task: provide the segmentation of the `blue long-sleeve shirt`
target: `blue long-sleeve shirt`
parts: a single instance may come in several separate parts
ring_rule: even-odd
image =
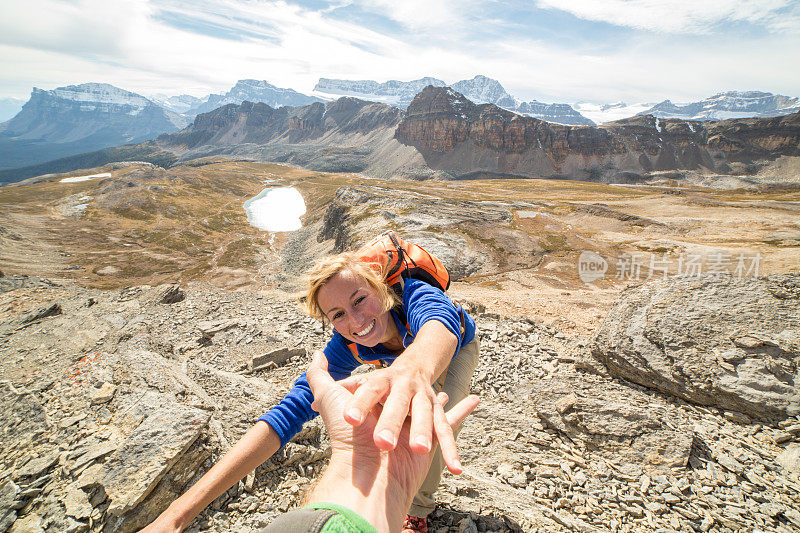
[[[403,309],[406,314],[408,328],[394,311],[389,311],[399,330],[404,335],[403,342],[404,347],[409,346],[424,323],[430,320],[440,321],[456,336],[458,344],[453,356],[454,358],[460,349],[475,338],[475,321],[464,311],[464,333],[461,332],[461,314],[446,294],[440,290],[420,280],[412,278],[405,280],[402,298]],[[278,433],[282,447],[301,429],[303,424],[319,414],[312,409],[313,396],[304,372],[295,382],[288,394],[275,406],[259,419],[268,423]],[[353,355],[348,346],[349,342],[334,329],[334,335],[323,350],[328,362],[328,372],[336,381],[349,377],[353,370],[362,364]],[[366,362],[379,361],[388,366],[396,359],[397,355],[392,353],[380,343],[374,347],[357,345],[359,357]]]

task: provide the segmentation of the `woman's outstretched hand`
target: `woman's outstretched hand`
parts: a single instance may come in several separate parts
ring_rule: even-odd
[[[390,474],[397,470],[399,476],[411,478],[418,485],[426,474],[431,458],[432,442],[423,447],[412,441],[415,425],[414,417],[408,417],[408,407],[401,407],[393,416],[401,416],[396,441],[390,447],[374,435],[380,435],[380,425],[387,413],[389,402],[382,406],[377,402],[360,419],[358,424],[353,424],[345,411],[352,409],[358,391],[365,387],[375,386],[362,379],[378,373],[378,379],[371,381],[391,386],[393,393],[398,388],[414,390],[417,394],[409,397],[416,407],[424,405],[429,413],[425,418],[433,425],[447,465],[456,474],[461,473],[453,432],[481,400],[472,394],[445,413],[443,406],[447,401],[447,395],[443,393],[436,395],[429,384],[413,383],[401,372],[390,372],[392,368],[375,371],[368,376],[357,376],[348,382],[333,380],[327,372],[327,360],[321,352],[317,352],[307,372],[307,377],[315,398],[312,407],[321,414],[329,434],[333,452],[339,449],[351,450],[360,456],[376,457],[388,450],[392,450]],[[410,490],[416,491],[419,486],[414,486]],[[422,399],[413,399],[422,394]]]
[[[376,405],[384,404],[374,432],[374,444],[384,450],[392,450],[399,444],[400,430],[409,414],[411,422],[407,445],[416,453],[425,454],[433,448],[433,436],[438,440],[445,463],[451,472],[458,474],[461,470],[452,430],[446,423],[441,404],[437,408],[436,394],[431,385],[438,376],[447,369],[457,345],[457,338],[439,321],[428,321],[420,328],[414,341],[388,368],[376,370],[364,375],[350,377],[340,382],[354,395],[345,412],[345,420],[356,427],[362,424],[366,416]]]

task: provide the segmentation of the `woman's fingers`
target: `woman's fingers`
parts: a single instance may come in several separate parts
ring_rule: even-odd
[[[437,400],[433,406],[433,418],[434,428],[441,451],[443,459],[448,469],[454,474],[460,474],[463,470],[460,463],[452,427],[450,425],[446,416],[441,402]]]
[[[352,425],[357,426],[363,422],[367,413],[371,411],[374,406],[385,398],[389,392],[390,386],[388,379],[383,375],[375,371],[372,375],[368,376],[354,391],[353,396],[345,410],[344,417],[346,421]]]
[[[453,430],[456,430],[467,416],[475,409],[480,402],[480,398],[475,395],[469,395],[446,412],[447,421]]]
[[[430,398],[426,394],[418,393],[413,398],[411,402],[411,419],[409,437],[409,447],[416,453],[424,454],[429,452],[432,446],[433,406]]]
[[[409,408],[412,397],[412,391],[408,388],[395,386],[391,391],[384,404],[382,413],[379,419],[374,432],[374,442],[381,450],[392,450],[396,447],[399,434],[409,412]]]

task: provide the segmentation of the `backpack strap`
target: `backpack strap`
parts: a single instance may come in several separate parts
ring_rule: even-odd
[[[381,360],[373,361],[367,361],[362,358],[361,357],[358,352],[358,347],[357,343],[348,343],[348,348],[350,349],[351,353],[356,360],[361,364],[367,364],[381,367],[385,366]]]

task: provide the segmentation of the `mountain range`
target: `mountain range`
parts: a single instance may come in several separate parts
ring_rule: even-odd
[[[490,104],[514,117],[518,124],[526,123],[525,118],[537,119],[557,125],[591,125],[595,123],[566,104],[546,104],[536,101],[518,102],[495,80],[481,75],[455,83],[448,89],[443,80],[424,78],[410,82],[391,81],[383,83],[367,80],[357,81],[321,79],[310,96],[257,80],[241,80],[227,92],[199,98],[187,95],[146,97],[105,84],[93,83],[62,87],[48,91],[34,88],[30,99],[16,116],[0,125],[0,168],[7,179],[27,177],[40,170],[58,167],[63,162],[47,163],[61,158],[127,144],[134,146],[128,152],[139,150],[138,143],[180,130],[195,119],[189,130],[195,134],[233,109],[249,109],[247,121],[283,118],[313,122],[323,115],[326,119],[337,116],[335,110],[355,106],[353,97],[330,101],[338,93],[358,94],[360,101],[377,99],[395,111],[382,110],[379,114],[393,117],[394,122],[378,133],[366,116],[377,111],[369,107],[357,130],[373,138],[351,142],[366,146],[361,152],[370,153],[397,129],[401,121],[412,122],[411,105],[422,92],[432,89],[448,90],[461,95],[470,106]],[[726,92],[692,104],[678,105],[665,101],[656,105],[629,105],[622,103],[603,105],[580,103],[575,106],[589,116],[626,117],[638,115],[661,120],[672,118],[692,121],[708,121],[720,116],[774,116],[800,109],[800,101],[796,98],[759,92]],[[270,148],[261,145],[260,153],[253,155],[252,145],[263,142],[245,127],[246,137],[216,138],[203,146],[191,143],[190,152],[198,149],[219,153],[223,145],[227,151],[246,153],[258,159],[293,160],[302,165],[311,164],[318,168],[369,169],[374,163],[353,155],[349,149],[320,161],[309,155],[309,147],[297,148],[295,139],[299,134],[295,130],[277,143],[269,140]],[[404,164],[388,165],[402,174],[449,172],[425,161],[408,166]],[[314,145],[337,145],[342,139],[313,140]],[[158,161],[172,161],[175,149],[158,155]],[[558,173],[558,165],[551,164],[542,175]],[[299,150],[299,154],[288,154],[288,144]],[[467,167],[458,167],[454,175],[463,175]],[[330,131],[323,121],[316,131]],[[306,132],[302,143],[311,142]],[[515,164],[508,173],[516,176]],[[478,164],[476,171],[489,170]],[[243,142],[246,147],[231,148]],[[339,130],[336,135],[351,133]],[[646,164],[637,170],[648,169]]]
[[[800,112],[780,117],[701,121],[662,119],[645,114],[597,126],[576,126],[557,124],[514,113],[492,104],[477,104],[450,88],[430,85],[417,94],[405,111],[395,106],[346,97],[329,102],[276,109],[262,103],[229,104],[208,113],[201,113],[188,128],[160,136],[154,141],[84,154],[25,169],[0,172],[0,180],[8,181],[41,174],[96,166],[110,162],[135,159],[166,165],[208,156],[220,156],[259,161],[285,162],[313,170],[340,172],[358,172],[377,177],[443,178],[454,179],[478,177],[536,177],[634,183],[646,181],[657,172],[673,171],[673,179],[682,179],[684,170],[700,175],[750,176],[759,173],[769,176],[798,178],[794,169],[800,159]]]
[[[478,74],[471,79],[464,79],[449,85],[452,89],[462,94],[475,103],[490,103],[502,108],[525,115],[557,123],[579,125],[595,125],[593,121],[584,116],[567,104],[547,104],[536,101],[519,102],[505,90],[498,81]],[[349,80],[320,78],[312,93],[323,96],[330,97],[352,96],[367,100],[390,104],[405,109],[422,89],[428,86],[447,87],[448,83],[435,78],[428,77],[406,82],[394,80],[383,83],[367,80],[353,81]]]
[[[210,94],[202,98],[194,97],[190,95],[183,95],[168,97],[164,95],[158,95],[150,98],[164,107],[173,111],[193,118],[198,114],[207,112],[228,104],[240,104],[245,101],[264,103],[275,108],[286,106],[301,106],[324,100],[319,98],[302,94],[292,89],[277,87],[263,80],[245,79],[238,81],[227,93]]]
[[[87,152],[107,147],[141,142],[155,137],[163,133],[176,131],[186,126],[190,121],[187,117],[170,111],[139,95],[107,84],[97,83],[88,83],[49,90],[34,88],[30,98],[14,117],[0,125],[0,168],[13,168],[22,167],[78,153]]]
[[[786,115],[800,111],[800,99],[770,93],[755,91],[742,92],[730,91],[717,94],[701,101],[685,104],[674,104],[669,99],[637,114],[644,115],[648,114],[660,118],[677,118],[687,120],[720,120],[736,118],[761,117],[768,117]]]

